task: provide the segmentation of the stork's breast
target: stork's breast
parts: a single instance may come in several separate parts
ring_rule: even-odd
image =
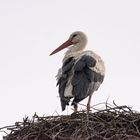
[[[64,93],[64,97],[73,97],[72,92],[72,88],[73,88],[71,83],[72,75],[68,78],[68,79],[65,89]]]

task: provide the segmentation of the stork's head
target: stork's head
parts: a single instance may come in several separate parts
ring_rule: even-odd
[[[72,33],[67,41],[65,42],[52,52],[50,55],[52,55],[60,51],[65,48],[68,48],[70,52],[71,51],[74,51],[72,52],[77,51],[82,51],[85,47],[87,43],[87,39],[86,35],[82,32],[81,31],[77,31],[73,33]]]

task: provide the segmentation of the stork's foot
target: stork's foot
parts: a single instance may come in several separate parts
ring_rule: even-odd
[[[75,112],[72,113],[77,113],[79,111],[73,108],[71,109]]]

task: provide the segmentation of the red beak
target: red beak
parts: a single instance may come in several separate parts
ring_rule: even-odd
[[[68,40],[61,45],[50,54],[50,56],[64,49],[65,48],[66,48],[71,45],[73,44],[72,40],[68,39],[70,40]]]

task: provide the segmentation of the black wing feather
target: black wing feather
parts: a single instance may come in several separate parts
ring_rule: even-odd
[[[90,67],[94,67],[96,63],[96,61],[93,57],[85,55],[83,56],[82,56],[80,60],[78,60],[74,66],[74,75],[72,79],[72,84],[73,88],[72,93],[74,97],[73,103],[72,104],[79,102],[87,97],[89,93],[89,91],[88,93],[89,87],[92,81],[94,81],[95,77],[96,77],[96,73],[89,68]]]
[[[69,59],[65,61],[62,67],[62,72],[63,74],[68,73],[68,70],[69,72],[74,64],[75,60],[74,61],[73,57],[70,57]]]
[[[76,62],[74,58],[72,57],[71,57],[65,61],[62,67],[62,74],[60,78],[57,83],[57,84],[59,87],[59,94],[61,103],[62,111],[65,110],[66,105],[68,105],[70,100],[70,97],[64,97],[64,93],[66,86],[66,85],[68,81],[69,75],[71,72],[71,70],[74,70],[74,75],[73,75],[71,83],[73,87],[72,92],[74,99],[72,105],[75,103],[77,103],[84,99],[92,93],[94,88],[95,83],[93,82],[102,82],[104,78],[105,77],[100,74],[96,73],[96,72],[91,70],[90,67],[94,67],[96,63],[96,61],[93,57],[86,55],[84,55]],[[91,86],[91,82],[93,83]]]
[[[70,98],[68,98],[64,97],[64,93],[68,79],[69,73],[73,66],[75,61],[73,57],[71,57],[65,61],[62,67],[62,74],[60,78],[57,83],[57,84],[59,87],[59,94],[61,103],[62,111],[65,110],[66,105],[68,105],[70,100]]]

